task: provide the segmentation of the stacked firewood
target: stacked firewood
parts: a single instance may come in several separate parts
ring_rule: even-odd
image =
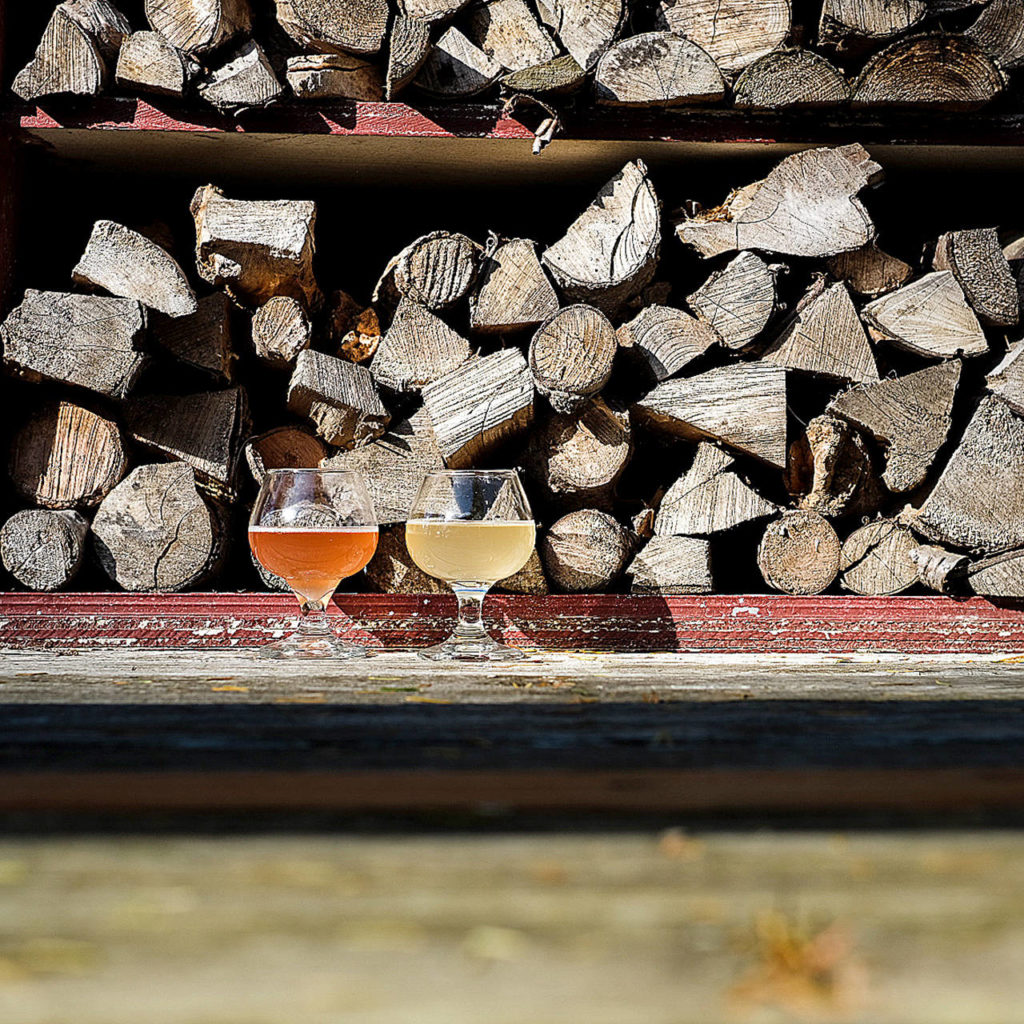
[[[494,96],[531,101],[548,114],[540,133],[549,137],[566,105],[590,102],[618,107],[672,107],[730,103],[749,110],[852,107],[966,111],[982,108],[1007,88],[1009,77],[1024,61],[1024,0],[822,0],[799,7],[801,21],[795,21],[792,0],[391,0],[148,0],[134,26],[109,0],[70,0],[57,5],[35,54],[14,80],[14,92],[27,101],[55,95],[94,96],[107,89],[143,95],[196,96],[223,111],[262,107],[291,97],[309,101],[394,99],[406,89],[442,101]]]
[[[862,194],[881,179],[881,168],[856,144],[796,153],[710,210],[691,205],[667,219],[646,166],[632,161],[611,179],[558,239],[472,238],[442,229],[412,240],[388,263],[367,301],[320,289],[314,270],[316,204],[300,200],[237,200],[208,184],[194,195],[195,273],[185,272],[158,228],[142,232],[110,220],[97,221],[66,292],[28,290],[0,327],[5,370],[24,381],[9,456],[10,477],[23,505],[0,529],[2,561],[16,582],[39,590],[65,587],[90,558],[116,584],[131,590],[254,585],[256,571],[244,557],[244,518],[267,468],[320,465],[361,469],[369,479],[382,531],[368,583],[389,593],[442,589],[410,564],[402,529],[423,472],[440,467],[519,466],[540,527],[537,556],[505,588],[532,593],[621,590],[667,594],[760,589],[808,595],[839,587],[861,594],[892,594],[920,584],[941,591],[1024,597],[1024,343],[1018,330],[1024,242],[1001,238],[995,227],[959,227],[934,240],[915,266],[883,250]],[[695,271],[667,279],[663,245],[690,259]]]

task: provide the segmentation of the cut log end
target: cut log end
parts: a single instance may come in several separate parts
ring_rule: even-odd
[[[548,531],[541,545],[541,553],[548,578],[561,590],[571,592],[606,589],[620,577],[632,552],[632,541],[629,531],[608,514],[595,509],[583,509],[568,514],[554,523]]]
[[[67,586],[79,571],[84,559],[85,541],[89,527],[88,522],[76,512],[33,509],[16,513],[5,522],[0,530],[0,558],[7,571],[22,585],[32,590],[43,591],[55,591]]]
[[[821,593],[832,584],[839,572],[841,545],[835,530],[821,515],[807,511],[788,511],[768,525],[758,548],[757,561],[764,580],[774,589],[793,595],[811,595]]]

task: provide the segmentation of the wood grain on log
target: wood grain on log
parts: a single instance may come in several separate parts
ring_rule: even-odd
[[[84,561],[85,542],[89,527],[88,521],[76,512],[31,509],[18,512],[5,521],[0,531],[0,559],[9,573],[24,586],[35,591],[56,591],[71,582]]]
[[[546,29],[540,25],[526,0],[487,0],[469,12],[466,27],[466,33],[471,42],[509,71],[520,70],[550,61],[558,55],[558,49]]]
[[[741,252],[724,267],[712,273],[694,293],[688,296],[687,301],[698,317],[710,325],[728,348],[741,349],[755,339],[765,327],[773,314],[776,304],[776,289],[775,276],[764,261],[753,252]]]
[[[992,394],[1006,404],[1017,414],[1024,416],[1024,339],[1010,346],[1004,358],[991,372],[986,379],[987,387]]]
[[[593,509],[583,509],[572,512],[556,521],[547,532],[541,544],[541,555],[548,578],[561,590],[571,592],[605,589],[620,577],[632,552],[632,541],[628,530],[607,513]]]
[[[527,239],[513,239],[498,246],[483,264],[478,291],[470,303],[470,323],[472,330],[482,332],[507,332],[536,326],[558,311],[559,299],[537,255],[536,243]]]
[[[851,291],[859,295],[874,298],[894,290],[904,284],[912,275],[913,271],[909,264],[884,252],[872,242],[862,248],[839,254],[828,259],[825,265],[832,276],[845,282]]]
[[[1004,327],[1016,325],[1019,319],[1018,286],[1000,246],[996,227],[948,232],[939,238],[932,264],[937,271],[952,271],[963,291],[967,300],[982,323]]]
[[[198,93],[206,101],[221,110],[232,111],[265,106],[279,99],[284,92],[284,88],[268,56],[256,42],[248,41],[236,52],[229,56],[226,62],[212,70],[198,85]]]
[[[868,523],[854,531],[843,543],[840,560],[841,582],[843,587],[856,593],[868,596],[880,596],[901,593],[918,582],[918,567],[912,556],[917,547],[916,542],[908,529],[891,520],[880,519]]]
[[[1024,0],[992,0],[982,10],[973,24],[965,30],[965,34],[981,47],[1001,69],[1007,70],[1019,67],[1024,63]]]
[[[223,292],[216,292],[198,300],[196,312],[187,316],[170,318],[156,313],[151,319],[149,338],[182,362],[226,382],[233,378],[233,363],[238,358],[233,347],[229,299]]]
[[[417,391],[465,363],[472,355],[469,342],[428,309],[411,300],[403,298],[386,333],[378,345],[370,370],[377,385],[398,392]]]
[[[533,336],[529,349],[529,365],[538,391],[546,397],[556,411],[569,414],[582,407],[590,397],[599,392],[609,380],[617,347],[616,333],[607,317],[595,307],[576,304],[562,308],[542,323]]]
[[[677,536],[658,536],[650,539],[628,565],[625,574],[630,583],[630,593],[666,595],[707,594],[712,592],[713,584],[711,564],[710,543],[704,538]]]
[[[571,55],[566,54],[544,63],[502,76],[501,83],[504,89],[513,94],[518,92],[540,95],[549,94],[556,95],[574,92],[581,88],[587,79],[586,73]]]
[[[385,98],[384,73],[378,64],[354,54],[311,54],[289,57],[285,76],[295,98],[312,100],[331,99],[347,99],[369,102],[379,102]]]
[[[437,40],[417,74],[412,84],[432,96],[449,99],[475,96],[491,87],[503,73],[502,65],[476,46],[457,28],[451,27]]]
[[[735,107],[750,110],[820,109],[845,103],[849,100],[852,90],[841,71],[819,54],[803,49],[786,49],[767,54],[748,66],[737,79],[733,91]]]
[[[919,544],[909,554],[917,569],[919,582],[930,589],[945,594],[955,593],[965,584],[967,571],[970,564],[969,558],[961,553],[954,553],[934,545]]]
[[[1024,598],[1024,550],[1014,550],[970,563],[967,573],[967,582],[972,592],[991,598],[1004,598],[1019,599]]]
[[[257,485],[261,484],[267,470],[286,468],[318,468],[329,453],[327,446],[316,435],[301,427],[288,425],[274,428],[251,438],[245,443],[244,452],[247,465]]]
[[[152,29],[163,37],[171,45],[188,54],[201,55],[220,48],[238,36],[248,32],[251,27],[251,14],[249,0],[145,0],[145,15]]]
[[[428,25],[451,18],[468,4],[471,0],[397,0],[399,12],[407,18],[419,20]]]
[[[387,0],[347,0],[343,3],[336,3],[331,0],[276,0],[277,21],[288,35],[305,50],[316,52],[338,51],[359,54],[374,54],[381,49],[386,33],[389,14]]]
[[[115,80],[119,86],[129,90],[168,96],[183,97],[187,88],[198,73],[198,65],[165,39],[160,33],[153,31],[137,31],[126,38],[120,48],[116,67]]]
[[[666,306],[652,305],[645,308],[631,320],[618,328],[617,335],[618,344],[623,348],[638,355],[648,374],[658,381],[673,376],[704,353],[719,340],[717,332],[707,324],[678,309]]]
[[[44,405],[18,430],[11,443],[9,458],[9,473],[17,493],[30,502],[51,509],[94,506],[118,483],[125,473],[127,461],[120,431],[116,422],[79,405],[62,401]]]
[[[839,539],[833,527],[818,513],[801,510],[789,510],[768,525],[759,545],[757,555],[758,565],[765,581],[776,590],[795,595],[809,595],[821,593],[831,585],[839,571],[841,547]]]
[[[572,57],[581,68],[589,70],[594,66],[602,54],[616,39],[622,26],[625,13],[623,0],[536,0],[536,5],[542,20],[555,34]]]
[[[852,37],[862,39],[885,39],[905,33],[922,21],[928,12],[927,0],[823,0],[818,31],[820,43],[842,43]]]
[[[394,260],[394,284],[399,294],[433,310],[445,309],[455,304],[465,296],[475,282],[483,255],[482,247],[464,234],[436,230],[418,239],[405,248]]]
[[[388,35],[388,59],[385,75],[385,99],[390,102],[413,80],[430,53],[431,45],[429,25],[421,20],[396,13],[392,21],[391,29]]]
[[[789,459],[784,480],[789,493],[797,498],[799,507],[829,517],[835,517],[847,514],[869,514],[875,512],[884,499],[881,489],[874,477],[870,457],[861,436],[848,422],[828,414],[813,417],[790,445]]]
[[[289,296],[278,295],[268,299],[256,312],[252,321],[252,341],[257,356],[268,365],[281,369],[292,369],[300,352],[309,348],[311,340],[311,324],[301,303]]]

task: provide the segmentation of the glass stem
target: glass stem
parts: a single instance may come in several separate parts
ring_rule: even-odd
[[[462,640],[490,640],[483,622],[482,613],[483,602],[489,588],[482,585],[465,585],[455,584],[453,590],[458,602],[458,622],[453,639]]]
[[[319,638],[332,634],[324,600],[311,601],[299,596],[299,602],[301,615],[298,625],[298,634],[303,637]]]

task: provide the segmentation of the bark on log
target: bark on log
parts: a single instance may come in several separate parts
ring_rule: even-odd
[[[886,39],[903,34],[921,22],[929,11],[925,0],[825,0],[822,4],[818,32],[819,43],[828,44],[846,44],[852,39]]]
[[[190,208],[196,225],[196,263],[201,278],[216,286],[222,286],[237,302],[257,307],[276,295],[288,295],[302,302],[307,309],[315,308],[320,300],[312,266],[316,204],[308,201],[254,201],[229,199],[216,187],[209,185],[197,190]]]
[[[912,556],[918,546],[910,531],[892,520],[881,519],[866,524],[853,532],[843,543],[840,559],[841,583],[844,588],[864,596],[883,596],[899,594],[918,582],[918,567]]]
[[[1024,551],[1016,550],[976,561],[970,564],[967,573],[967,582],[973,592],[987,597],[1020,599],[1024,597]]]
[[[232,40],[250,30],[252,17],[248,0],[145,0],[145,14],[151,28],[158,33],[172,46],[188,54],[198,56],[219,49]]]
[[[247,465],[257,485],[261,485],[267,470],[285,468],[318,468],[329,455],[328,447],[316,436],[304,428],[290,425],[274,428],[249,439],[243,448]]]
[[[430,31],[428,23],[396,12],[388,38],[388,61],[385,76],[385,99],[390,102],[413,80],[428,57],[431,49]]]
[[[772,110],[817,109],[832,107],[848,102],[852,91],[841,71],[823,57],[808,49],[776,50],[760,58],[745,69],[736,81],[733,91],[735,107],[750,110]]]
[[[1024,416],[1024,339],[1013,344],[1008,350],[1005,357],[992,371],[986,379],[988,390],[1017,414]]]
[[[118,483],[125,473],[127,462],[120,431],[116,423],[76,404],[62,401],[43,406],[18,431],[11,444],[9,459],[9,473],[17,493],[34,504],[50,509],[94,506]]]
[[[623,0],[537,0],[536,5],[542,21],[551,29],[571,56],[582,69],[589,70],[594,66],[602,54],[616,39],[621,29],[625,14]]]
[[[201,582],[221,554],[217,524],[209,508],[197,490],[193,468],[181,462],[138,466],[103,499],[92,525],[95,547],[100,564],[109,577],[126,591],[179,591]]]
[[[755,339],[767,325],[776,307],[776,287],[775,276],[764,261],[753,252],[741,252],[723,268],[712,273],[700,288],[687,298],[687,302],[696,314],[713,328],[725,346],[732,349],[741,349]]]
[[[787,450],[786,391],[786,370],[763,363],[741,363],[717,368],[690,378],[664,381],[633,407],[634,414],[641,423],[661,432],[695,441],[709,439],[719,441],[730,448],[753,456],[780,469],[785,466]]]
[[[896,379],[887,379],[872,385],[851,390],[833,400],[828,411],[870,434],[886,448],[886,466],[881,478],[890,491],[904,494],[923,482],[940,447],[944,444],[951,426],[951,413],[961,373],[961,364],[954,359]]]
[[[595,591],[605,590],[620,577],[632,553],[632,541],[629,531],[607,513],[592,508],[572,512],[556,521],[549,529],[541,544],[541,555],[548,578],[558,589],[568,592]]]
[[[589,398],[598,393],[609,379],[617,346],[616,333],[609,320],[598,310],[590,306],[579,304],[565,307],[546,320],[535,332],[529,347],[529,365],[538,391],[545,396],[556,411],[570,414],[581,408]]]
[[[490,88],[503,73],[502,65],[476,46],[457,28],[451,27],[437,40],[415,78],[414,85],[431,96],[447,99],[466,98],[474,96]]]
[[[380,527],[377,547],[371,560],[365,569],[366,576],[373,589],[389,594],[443,594],[450,593],[449,587],[441,581],[424,573],[412,560],[406,544],[404,523]]]
[[[816,513],[802,510],[790,510],[769,524],[759,545],[757,555],[758,565],[765,581],[776,590],[795,595],[811,595],[821,593],[831,585],[839,571],[841,545],[835,530],[824,518]]]
[[[547,30],[540,25],[529,5],[523,0],[488,0],[470,11],[466,25],[466,33],[471,42],[507,70],[520,70],[550,61],[558,55],[558,50]]]
[[[308,349],[298,355],[288,389],[287,402],[289,410],[299,416],[308,418],[318,433],[328,444],[347,449],[367,443],[382,435],[390,420],[390,415],[380,399],[370,373],[365,367],[312,350]]]
[[[200,66],[155,31],[137,31],[124,40],[119,51],[115,75],[118,86],[129,90],[181,98],[197,74]]]
[[[371,360],[379,346],[382,335],[378,313],[372,306],[364,307],[345,292],[339,291],[332,295],[328,329],[332,341],[338,345],[338,355],[352,362],[360,363]]]
[[[230,301],[224,293],[217,292],[198,300],[196,313],[188,316],[170,318],[158,314],[152,317],[149,338],[184,363],[205,372],[222,381],[229,382],[233,376],[233,364],[237,357],[233,347],[230,311]]]
[[[676,223],[677,237],[706,257],[748,249],[815,258],[827,257],[862,247],[875,239],[875,229],[869,214],[857,196],[865,188],[880,181],[882,170],[859,144],[809,150],[786,157],[762,180],[733,193],[722,206]]]
[[[332,0],[276,0],[277,20],[286,33],[304,50],[316,52],[347,52],[357,54],[374,54],[381,49],[386,33],[389,15],[387,0],[347,0],[343,3],[337,3]]]
[[[991,0],[971,26],[966,29],[964,34],[971,39],[990,56],[997,66],[1005,70],[1014,69],[1024,64],[1024,0]]]
[[[595,200],[568,229],[565,236],[544,251],[543,260],[566,296],[577,301],[590,303],[612,316],[652,279],[657,263],[661,240],[660,217],[661,207],[644,163],[638,160],[628,164],[602,188]]]
[[[447,465],[453,468],[472,466],[476,460],[505,441],[524,432],[534,418],[534,379],[522,354],[514,348],[470,361],[422,389],[424,406],[430,417],[438,445]]]
[[[954,553],[933,545],[917,545],[910,555],[917,569],[919,582],[930,589],[943,594],[955,594],[966,585],[966,577],[970,562],[967,556],[960,553]]]
[[[470,303],[470,329],[483,333],[506,332],[535,327],[559,310],[559,299],[537,255],[536,243],[527,239],[514,239],[500,245],[483,265],[478,291]]]
[[[269,365],[279,369],[293,369],[299,353],[309,348],[312,334],[311,324],[302,305],[295,299],[289,296],[274,296],[261,306],[254,316],[252,322],[252,340],[257,357]]]
[[[544,63],[503,76],[501,82],[503,89],[510,93],[525,93],[531,95],[558,95],[575,92],[587,81],[586,73],[571,55],[566,54]]]
[[[421,237],[405,248],[394,260],[393,277],[398,294],[432,310],[440,310],[452,306],[465,296],[476,280],[483,254],[482,247],[463,234],[437,231]]]
[[[268,56],[256,42],[250,41],[228,57],[227,61],[210,72],[198,86],[198,93],[206,101],[221,110],[232,111],[266,106],[282,96],[284,88]]]
[[[677,535],[707,536],[723,532],[745,523],[773,515],[779,507],[760,496],[736,474],[734,457],[711,444],[702,442],[697,448],[691,467],[670,487],[661,500],[655,523],[655,534],[661,536]]]
[[[933,262],[936,271],[952,271],[962,289],[967,300],[982,323],[1003,327],[1013,326],[1019,322],[1019,304],[1017,283],[1003,254],[996,227],[948,232],[939,238]]]
[[[627,567],[625,574],[630,583],[630,592],[634,594],[673,595],[707,594],[713,591],[713,580],[711,566],[710,543],[704,538],[676,536],[661,536],[650,539]]]
[[[296,98],[313,100],[334,99],[348,99],[358,101],[379,102],[385,99],[384,73],[378,64],[361,57],[348,54],[312,54],[292,57],[288,59],[286,71],[287,82]]]
[[[872,242],[864,247],[832,257],[826,261],[826,267],[832,276],[845,282],[851,291],[859,295],[875,298],[892,291],[904,284],[913,274],[912,268],[906,263],[884,252]]]
[[[146,323],[146,311],[140,303],[129,299],[30,290],[0,327],[4,364],[15,373],[29,380],[47,379],[88,389],[115,398],[124,398],[136,382],[144,362],[141,346]]]
[[[17,512],[5,522],[0,530],[0,558],[8,572],[23,586],[36,591],[56,591],[70,583],[81,567],[84,559],[85,541],[89,528],[88,522],[76,512],[31,509]]]
[[[657,382],[673,376],[704,353],[719,340],[716,331],[706,323],[678,309],[666,306],[653,305],[647,307],[618,329],[617,338],[619,346],[638,356],[647,374]]]
[[[370,368],[375,383],[396,392],[413,392],[455,370],[469,359],[472,355],[469,342],[426,308],[408,299],[402,299],[388,330],[380,342]]]
[[[665,107],[719,102],[724,96],[726,87],[720,70],[710,56],[694,42],[672,32],[648,32],[627,38],[611,46],[601,57],[596,66],[594,88],[598,104],[628,107]]]

